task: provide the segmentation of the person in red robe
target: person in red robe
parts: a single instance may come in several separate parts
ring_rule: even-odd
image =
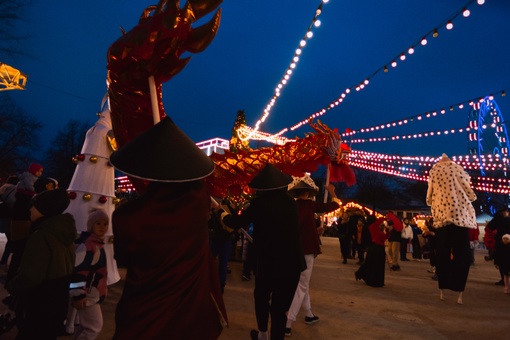
[[[138,199],[123,204],[113,212],[112,221],[115,236],[114,247],[116,260],[127,269],[124,289],[116,310],[114,339],[217,339],[228,322],[220,288],[218,274],[208,246],[208,222],[210,215],[210,197],[208,189],[201,180],[214,170],[213,162],[167,117],[152,128],[133,140],[111,156],[111,163],[118,169],[130,176],[150,182]]]

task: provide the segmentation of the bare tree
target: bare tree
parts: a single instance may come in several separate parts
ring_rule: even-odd
[[[8,94],[0,92],[0,176],[6,176],[18,172],[24,169],[32,159],[33,153],[39,149],[39,130],[42,126],[40,122],[34,117],[28,115],[12,101]]]
[[[26,39],[20,32],[22,31],[16,25],[23,21],[22,15],[25,13],[28,0],[0,0],[0,61],[7,56],[14,57],[20,55],[25,55],[24,50],[20,42]]]
[[[60,187],[64,188],[68,187],[74,173],[75,165],[72,160],[76,155],[80,153],[82,147],[85,140],[85,135],[91,124],[82,122],[75,120],[70,120],[66,126],[58,131],[46,153],[46,159],[44,163],[45,167],[45,175],[58,179]]]
[[[391,202],[395,194],[395,192],[390,189],[391,176],[376,172],[359,169],[355,169],[356,177],[356,192],[355,197],[357,200],[373,207],[378,207],[386,205]]]

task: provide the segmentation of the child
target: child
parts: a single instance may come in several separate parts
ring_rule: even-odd
[[[105,211],[97,209],[90,212],[87,223],[87,231],[82,233],[75,243],[79,244],[76,250],[76,259],[70,293],[72,301],[72,307],[76,308],[79,322],[74,339],[96,339],[103,327],[103,319],[100,304],[105,299],[107,291],[107,277],[106,256],[103,248],[105,235],[108,230],[109,218]]]

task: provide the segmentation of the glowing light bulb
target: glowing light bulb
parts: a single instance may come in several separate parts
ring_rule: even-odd
[[[309,31],[308,31],[306,35],[307,38],[312,38],[313,36],[313,32]]]
[[[465,17],[469,17],[470,13],[469,9],[464,9],[462,13],[463,16]]]
[[[485,0],[477,0],[477,4],[479,5],[483,5],[485,2]]]
[[[397,63],[394,59],[391,64],[392,67],[396,67],[397,65]]]
[[[422,46],[425,46],[427,43],[427,39],[424,37],[423,37],[420,43],[421,43]]]
[[[314,23],[315,28],[316,27],[320,27],[321,23],[321,21],[320,20],[316,20]]]
[[[438,37],[438,32],[437,27],[435,30],[434,28],[433,36],[434,38]]]
[[[448,21],[447,25],[446,23],[446,28],[447,30],[451,30],[453,27],[453,23],[450,21]]]
[[[400,58],[403,62],[406,58],[406,57],[404,53],[403,52],[400,56]]]

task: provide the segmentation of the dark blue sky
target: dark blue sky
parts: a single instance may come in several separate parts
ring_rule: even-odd
[[[466,4],[468,0],[364,0],[352,1],[330,0],[323,8],[320,28],[313,30],[315,36],[307,42],[297,68],[261,130],[273,133],[292,126],[335,100],[345,89],[356,85],[387,64],[390,70],[386,73],[378,71],[365,89],[348,95],[341,105],[329,111],[320,119],[331,127],[357,129],[397,120],[435,110],[510,88],[510,0],[487,0],[483,6],[470,4],[471,15],[466,19],[460,15],[453,20],[454,28],[448,32],[444,27],[445,22]],[[248,124],[253,125],[260,118],[276,87],[286,70],[320,3],[316,0],[290,0],[264,1],[225,0],[221,7],[223,12],[219,31],[214,41],[204,52],[193,56],[187,67],[163,87],[163,99],[166,111],[189,136],[197,142],[216,137],[229,139],[237,110],[245,110]],[[39,1],[25,11],[22,29],[29,37],[24,48],[34,57],[2,60],[30,75],[26,91],[12,91],[11,96],[25,111],[38,117],[45,124],[43,145],[47,145],[57,129],[63,127],[71,118],[95,123],[101,100],[106,90],[106,50],[121,35],[119,27],[129,30],[134,26],[145,7],[154,3],[150,1],[91,0],[87,1]],[[456,137],[426,138],[409,142],[353,144],[354,149],[409,155],[439,155],[443,152],[458,155],[467,154],[467,137],[458,133]],[[469,109],[449,111],[440,119],[417,123],[385,131],[385,135],[399,135],[417,131],[427,131],[462,127],[467,125]],[[414,54],[393,68],[389,65],[393,58],[418,43]],[[504,116],[510,117],[510,95],[495,98]],[[427,46],[419,45],[420,38],[436,27],[440,30],[437,38],[428,37]],[[286,137],[302,136],[310,129],[300,128]]]

